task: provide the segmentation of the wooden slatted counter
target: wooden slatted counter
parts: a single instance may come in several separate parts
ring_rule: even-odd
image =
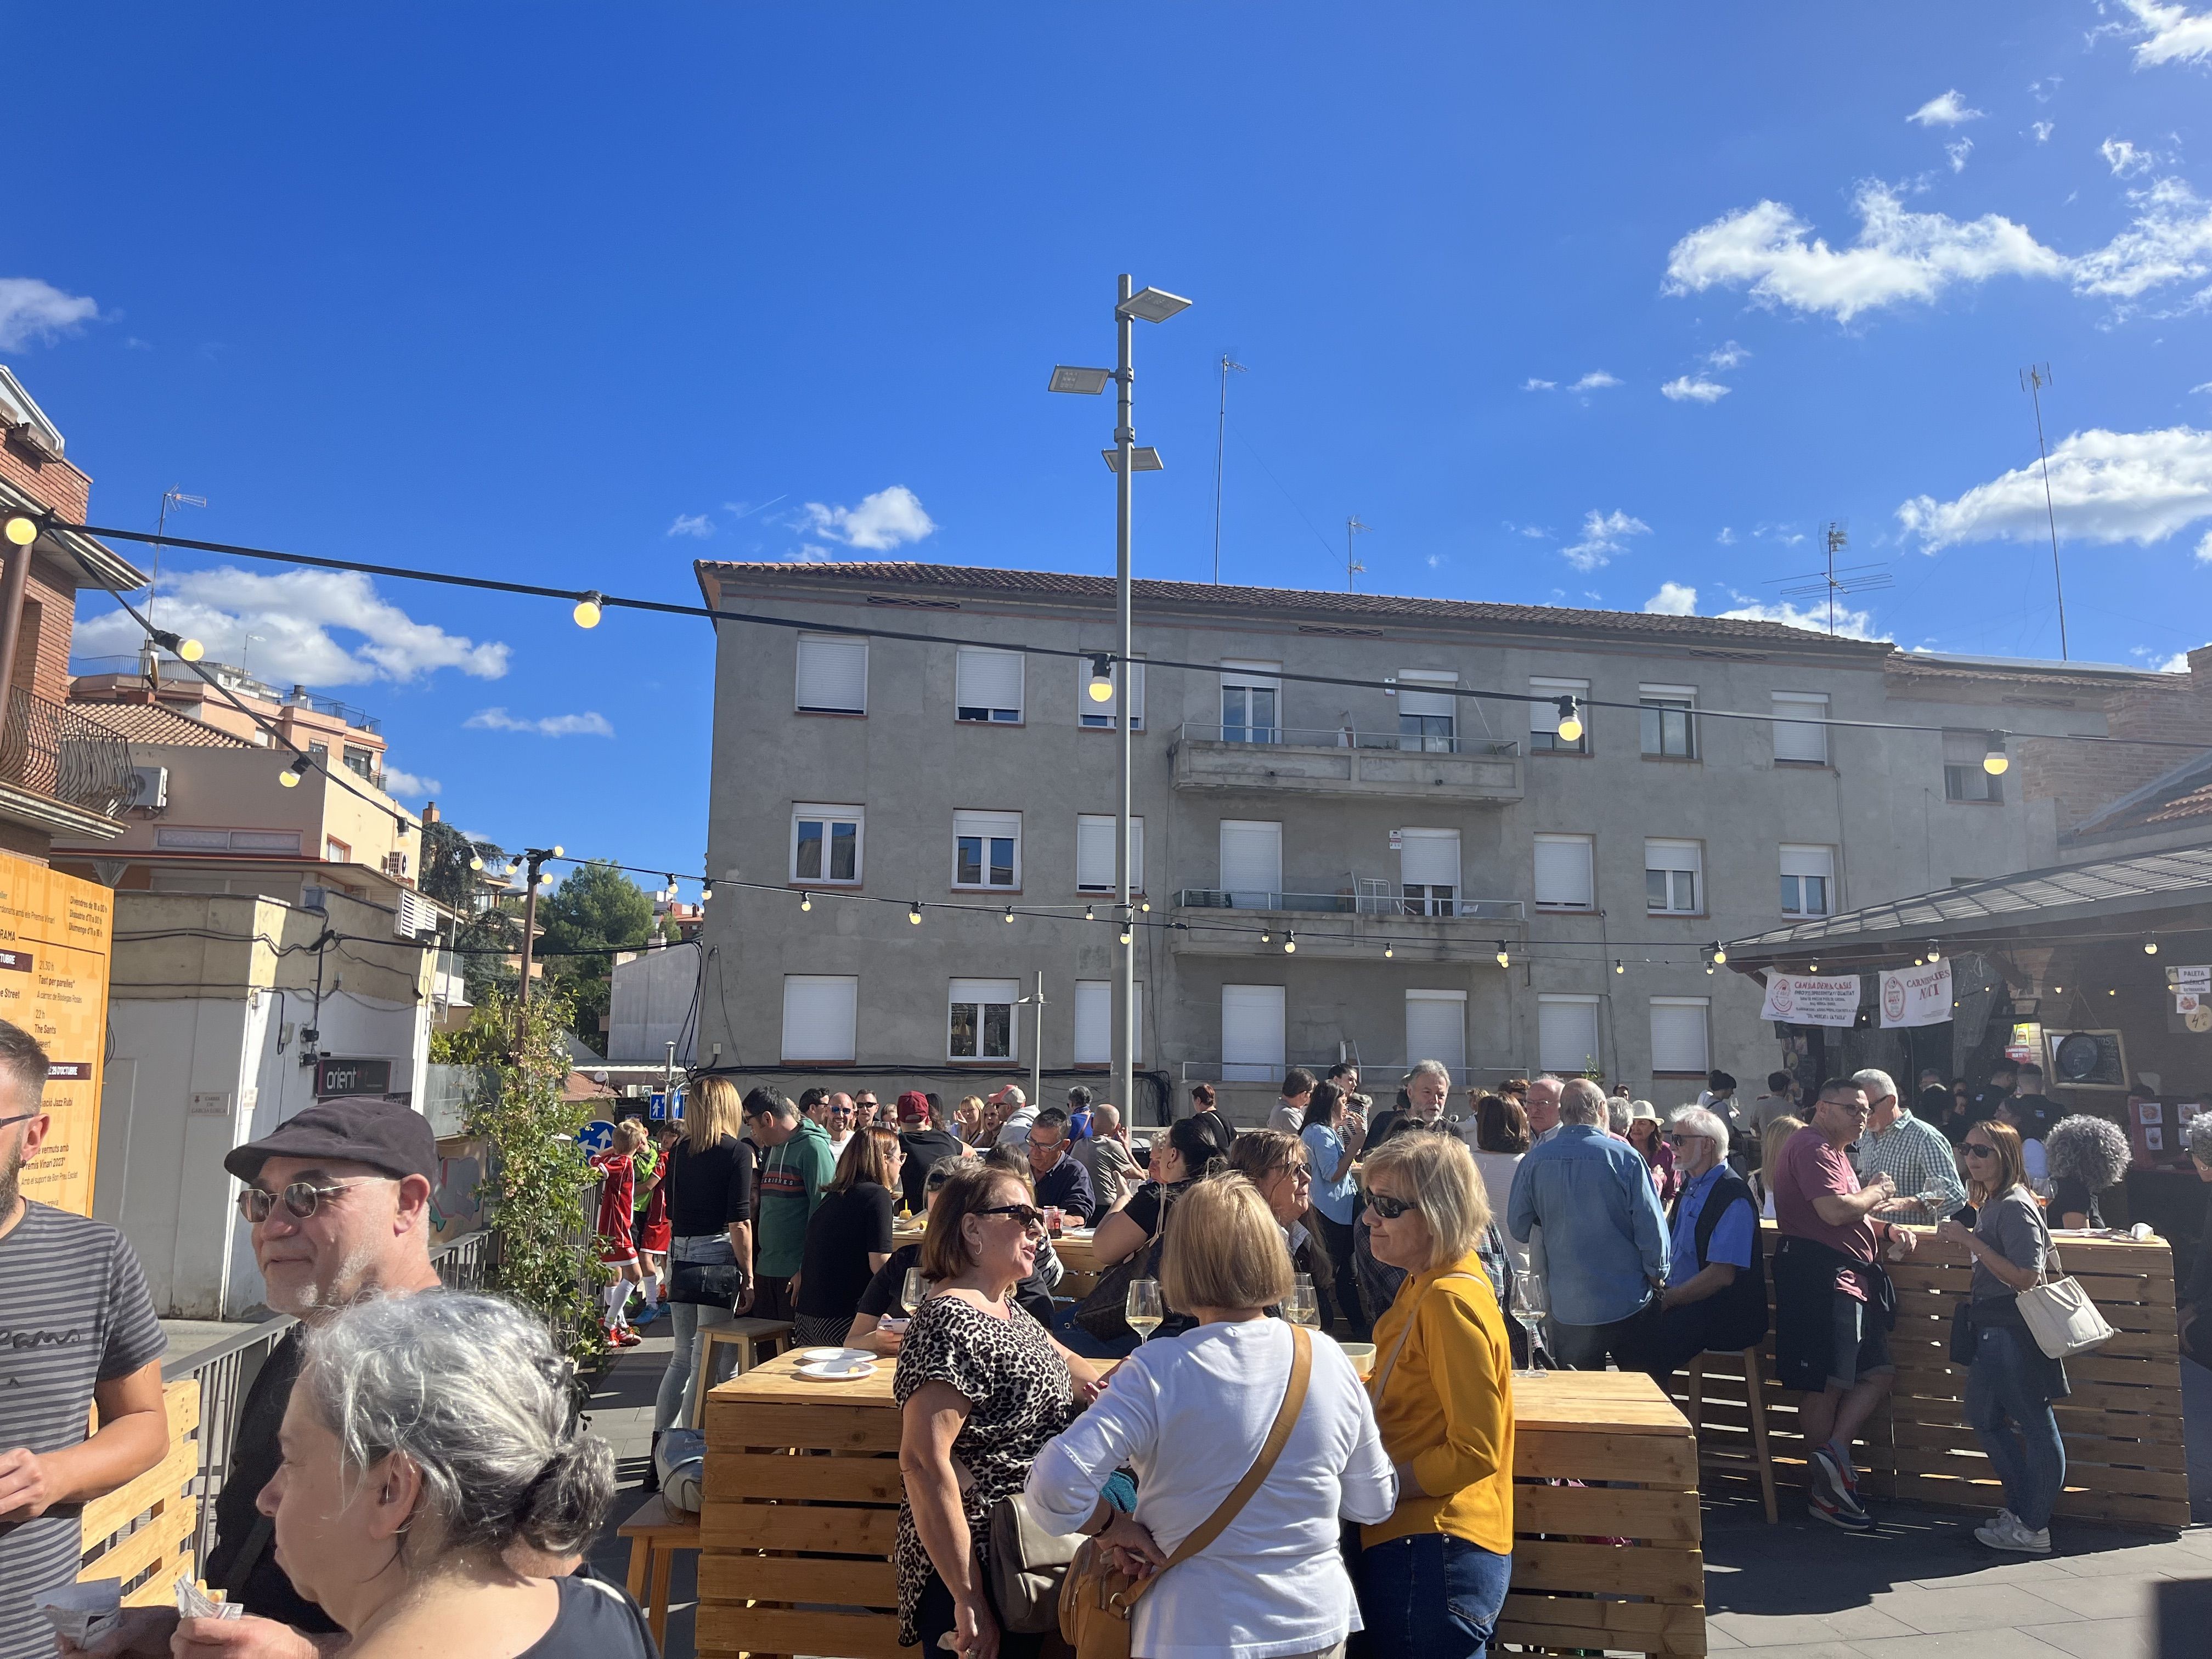
[[[2073,1394],[2056,1407],[2069,1458],[2066,1486],[2055,1510],[2059,1516],[2184,1528],[2190,1520],[2172,1252],[2163,1239],[2140,1243],[2057,1234],[2059,1259],[2092,1297],[2118,1335],[2100,1350],[2065,1361]],[[1891,1347],[1899,1370],[1893,1395],[1864,1431],[1864,1449],[1857,1455],[1870,1495],[1994,1511],[2003,1502],[1963,1410],[1966,1370],[1948,1360],[1953,1311],[1970,1291],[1972,1261],[1963,1249],[1937,1242],[1929,1229],[1914,1229],[1919,1237],[1913,1256],[1904,1264],[1886,1263],[1898,1288],[1899,1306]],[[1748,1419],[1741,1373],[1709,1360],[1702,1413],[1707,1461],[1725,1476],[1749,1477]],[[1784,1485],[1805,1485],[1804,1447],[1796,1426],[1796,1395],[1773,1381],[1771,1335],[1765,1346],[1767,1421],[1776,1478]],[[1770,1223],[1763,1229],[1770,1253],[1778,1236]]]
[[[799,1376],[788,1355],[768,1362],[710,1391],[696,1643],[701,1653],[805,1654],[829,1659],[896,1659],[896,1583],[890,1563],[901,1487],[896,1457],[901,1419],[891,1399],[891,1364],[858,1382],[818,1382]],[[1702,1656],[1705,1648],[1696,1449],[1686,1419],[1644,1376],[1563,1373],[1516,1382],[1517,1528],[1514,1578],[1499,1629],[1500,1639],[1534,1644],[1669,1656]]]
[[[190,1377],[167,1383],[164,1389],[170,1448],[161,1463],[111,1493],[84,1504],[81,1516],[81,1580],[120,1579],[126,1605],[173,1604],[173,1580],[179,1573],[196,1577],[191,1546],[199,1512],[191,1488],[198,1471],[200,1384]]]

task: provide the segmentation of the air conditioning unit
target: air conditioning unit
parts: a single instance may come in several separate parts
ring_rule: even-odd
[[[149,810],[166,809],[168,769],[163,766],[133,766],[130,796],[125,805],[131,807]]]
[[[419,933],[434,930],[437,924],[436,912],[431,903],[413,890],[403,890],[398,893],[393,923],[394,934],[401,938],[412,939]]]
[[[382,862],[382,872],[388,877],[395,880],[404,879],[408,873],[408,854],[403,850],[396,850],[385,854]]]
[[[2122,1033],[2115,1029],[2066,1031],[2045,1028],[2047,1080],[2065,1088],[2124,1090],[2129,1083]]]

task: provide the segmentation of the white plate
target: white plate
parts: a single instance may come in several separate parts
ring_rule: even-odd
[[[801,1361],[814,1364],[826,1364],[836,1363],[859,1364],[871,1362],[876,1357],[867,1351],[842,1346],[824,1346],[799,1351],[798,1357]]]
[[[799,1375],[821,1380],[857,1380],[873,1375],[877,1368],[873,1363],[847,1365],[813,1362],[801,1363],[796,1369]]]

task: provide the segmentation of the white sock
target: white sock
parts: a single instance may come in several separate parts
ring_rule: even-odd
[[[611,1327],[618,1327],[627,1322],[623,1316],[622,1310],[627,1300],[629,1288],[629,1281],[618,1278],[606,1288],[603,1299],[605,1313],[605,1322]]]
[[[660,1275],[657,1269],[646,1272],[643,1280],[643,1291],[647,1307],[657,1306],[659,1299]]]

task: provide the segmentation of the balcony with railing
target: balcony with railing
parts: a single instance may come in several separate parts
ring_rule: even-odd
[[[54,703],[20,686],[10,688],[4,723],[0,725],[0,785],[16,796],[10,816],[29,817],[46,826],[82,832],[94,829],[88,817],[113,823],[133,789],[133,775],[128,745],[124,737],[69,706]],[[60,810],[46,811],[20,798],[26,795],[56,804]]]
[[[1176,889],[1170,910],[1172,946],[1180,954],[1247,955],[1261,948],[1276,948],[1297,931],[1300,957],[1378,958],[1386,947],[1413,960],[1432,957],[1453,946],[1456,954],[1522,937],[1526,908],[1520,900],[1410,892],[1398,884],[1380,878],[1358,878],[1333,891]],[[1258,929],[1272,935],[1264,946]]]
[[[1470,803],[1518,801],[1523,788],[1519,744],[1512,740],[1431,733],[1364,732],[1353,728],[1310,729],[1265,725],[1210,726],[1185,723],[1174,744],[1176,786],[1180,788],[1382,798],[1412,798]]]

